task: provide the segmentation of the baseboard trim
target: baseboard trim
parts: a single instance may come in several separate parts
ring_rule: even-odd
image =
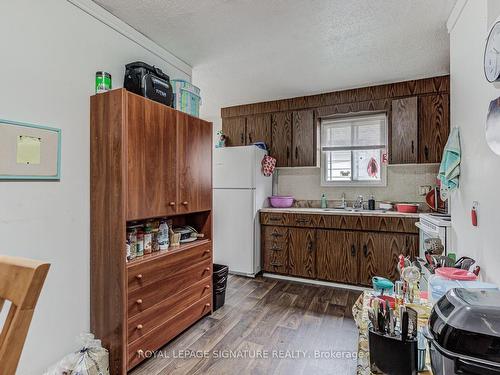
[[[351,290],[360,291],[369,291],[372,289],[364,287],[338,283],[325,281],[308,279],[296,277],[281,275],[269,273],[263,273],[264,278],[265,277],[277,279],[297,282],[306,284],[310,284],[324,286],[332,287]]]

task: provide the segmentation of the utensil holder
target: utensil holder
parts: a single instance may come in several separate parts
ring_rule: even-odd
[[[373,373],[382,373],[390,375],[416,375],[418,366],[418,342],[416,338],[402,342],[400,336],[391,337],[374,331],[370,327],[369,335],[370,368]]]

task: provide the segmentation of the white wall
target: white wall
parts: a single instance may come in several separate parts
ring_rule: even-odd
[[[46,125],[62,129],[62,178],[60,182],[0,182],[0,253],[40,259],[52,264],[47,280],[39,301],[23,353],[18,374],[25,375],[39,375],[49,365],[76,348],[75,336],[89,329],[89,108],[89,97],[94,92],[94,78],[96,70],[106,70],[112,74],[114,87],[122,86],[125,63],[137,60],[147,61],[162,68],[173,78],[190,79],[191,69],[172,58],[173,63],[181,66],[185,73],[110,28],[64,0],[5,0],[0,2],[0,44],[1,52],[0,118]]]
[[[455,237],[454,242],[458,254],[474,257],[482,268],[482,276],[487,281],[494,282],[500,285],[500,254],[499,227],[500,207],[500,156],[495,155],[487,145],[484,131],[487,112],[490,101],[500,96],[500,90],[485,80],[483,70],[483,56],[488,24],[488,2],[484,0],[468,0],[450,35],[451,100],[451,126],[459,126],[461,133],[462,156],[460,188],[452,197],[452,221]],[[471,226],[470,212],[473,201],[478,201],[480,205],[478,210],[479,227]]]

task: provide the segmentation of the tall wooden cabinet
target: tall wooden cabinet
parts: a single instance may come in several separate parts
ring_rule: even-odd
[[[212,312],[212,188],[211,162],[212,124],[128,92],[122,88],[91,97],[91,265],[91,330],[110,352],[110,370],[112,374],[124,374],[143,360],[145,351],[158,349],[202,317]],[[191,225],[206,237],[168,250],[155,252],[127,261],[126,256],[126,226],[132,222],[160,218],[170,218],[174,226]]]

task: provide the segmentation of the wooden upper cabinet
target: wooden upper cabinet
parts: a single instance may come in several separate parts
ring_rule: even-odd
[[[226,146],[230,147],[235,146],[244,146],[246,141],[246,117],[235,117],[233,118],[222,118],[222,129],[227,138],[226,141]]]
[[[314,110],[304,110],[300,111],[294,111],[292,117],[292,167],[312,166],[316,165],[315,135],[316,133],[315,129],[314,114]]]
[[[272,114],[271,123],[272,144],[270,150],[270,155],[277,159],[277,167],[288,167],[292,166],[291,150],[292,146],[292,112],[280,112]]]
[[[212,191],[211,187],[212,177],[212,158],[206,155],[211,155],[212,147],[212,124],[202,120],[177,111],[177,113],[178,177],[178,205],[177,212],[182,213],[193,212],[207,210],[211,209],[212,203]]]
[[[132,94],[127,93],[127,153],[128,157],[127,164],[127,220],[140,219],[176,213],[176,115],[174,110],[163,105]]]
[[[359,251],[358,238],[358,232],[352,231],[324,230],[318,229],[316,235],[316,254],[317,278],[323,280],[343,283],[356,284],[358,281],[358,255]]]
[[[391,148],[390,160],[392,164],[412,164],[417,163],[418,159],[418,97],[411,97],[392,101],[392,125]]]
[[[316,246],[315,241],[315,229],[289,228],[289,242],[288,253],[289,251],[288,262],[289,274],[293,276],[312,278],[316,278],[316,257],[315,250]]]
[[[246,117],[246,145],[250,145],[256,142],[263,142],[269,147],[271,144],[271,114],[259,114],[255,115]]]
[[[419,146],[419,163],[438,163],[441,161],[444,148],[447,141],[450,129],[449,118],[449,94],[439,94],[420,97],[419,110],[420,123],[419,134],[420,141]]]

